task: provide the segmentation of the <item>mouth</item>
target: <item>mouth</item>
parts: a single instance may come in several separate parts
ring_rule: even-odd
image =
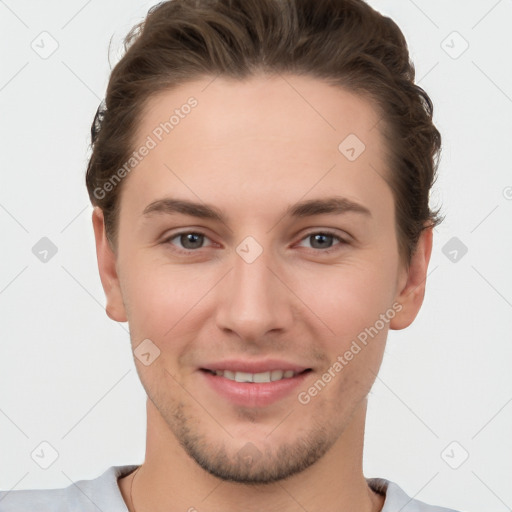
[[[313,370],[312,368],[275,368],[262,371],[252,372],[232,367],[230,369],[214,368],[200,368],[198,373],[204,379],[200,382],[205,384],[209,390],[214,392],[216,397],[235,406],[255,408],[263,408],[293,397],[293,393],[308,377]]]
[[[212,370],[204,368],[200,369],[212,375],[223,377],[231,381],[242,383],[267,383],[279,381],[285,379],[290,379],[302,374],[312,371],[311,367],[301,371],[287,370],[271,370],[263,372],[253,373],[243,371],[221,370]]]

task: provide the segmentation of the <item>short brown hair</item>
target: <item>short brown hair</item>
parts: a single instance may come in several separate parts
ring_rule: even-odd
[[[147,101],[156,93],[199,78],[218,75],[243,80],[260,72],[301,74],[321,79],[369,99],[382,117],[379,127],[387,142],[389,175],[385,178],[393,191],[399,252],[402,260],[408,266],[423,228],[441,223],[440,213],[429,208],[430,189],[435,181],[441,147],[441,135],[432,122],[433,106],[428,94],[414,82],[415,70],[410,58],[406,41],[400,29],[391,19],[380,14],[362,0],[170,0],[151,7],[145,20],[132,28],[124,40],[125,54],[112,71],[105,99],[98,109],[91,128],[92,152],[86,174],[86,183],[92,204],[103,209],[106,234],[112,248],[116,250],[121,185],[106,189],[105,185],[133,152],[134,138]]]

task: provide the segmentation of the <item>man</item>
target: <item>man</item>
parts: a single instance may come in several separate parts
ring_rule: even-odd
[[[432,246],[432,229],[441,219],[428,207],[428,194],[434,179],[440,135],[432,123],[432,106],[426,93],[416,86],[404,38],[396,25],[359,0],[173,0],[158,5],[127,37],[127,53],[111,74],[104,106],[100,106],[92,127],[93,152],[87,172],[100,277],[107,299],[106,314],[115,321],[128,321],[135,364],[147,397],[147,453],[143,465],[113,466],[97,478],[57,490],[12,491],[0,494],[0,507],[6,511],[33,510],[173,511],[399,511],[448,512],[410,498],[392,481],[363,477],[362,460],[367,397],[381,364],[388,330],[408,327],[421,307]]]

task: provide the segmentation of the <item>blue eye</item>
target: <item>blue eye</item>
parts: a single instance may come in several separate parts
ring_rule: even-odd
[[[181,232],[170,237],[165,240],[164,239],[164,243],[172,243],[173,240],[178,239],[181,245],[182,243],[182,250],[178,249],[178,252],[189,252],[198,249],[202,248],[202,243],[206,237],[203,233],[197,232]]]
[[[313,249],[317,250],[323,250],[323,252],[331,252],[331,250],[336,250],[336,247],[333,248],[333,244],[328,241],[337,240],[340,242],[340,245],[344,245],[348,243],[344,239],[339,236],[329,232],[325,232],[314,232],[310,233],[304,237],[301,241],[309,240],[313,240]],[[317,247],[314,247],[314,244],[317,244]]]
[[[179,253],[188,254],[208,246],[203,245],[205,240],[211,240],[204,233],[193,231],[184,231],[173,235],[165,239],[162,243],[176,246],[174,240],[178,240],[180,245],[172,249]],[[313,250],[319,253],[329,253],[343,246],[348,244],[348,242],[336,234],[326,231],[321,231],[317,232],[311,232],[301,239],[301,243],[307,240],[312,240]],[[337,240],[340,247],[333,246],[333,240]]]

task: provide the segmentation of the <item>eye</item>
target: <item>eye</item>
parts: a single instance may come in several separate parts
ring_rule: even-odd
[[[193,231],[184,231],[173,235],[163,240],[162,244],[170,244],[176,247],[175,239],[180,244],[175,250],[179,253],[189,253],[204,248],[204,241],[209,239],[204,233]],[[320,232],[311,232],[301,239],[301,243],[308,240],[312,240],[312,248],[317,252],[322,252],[329,253],[340,248],[349,243],[337,234],[326,231]],[[333,240],[337,240],[340,247],[333,247]]]
[[[333,249],[332,243],[333,239],[340,242],[339,246],[347,245],[348,243],[345,239],[333,233],[326,231],[319,232],[312,232],[305,236],[300,242],[311,240],[312,242],[313,249],[323,250],[323,252],[331,252],[341,247],[334,247]]]
[[[205,239],[209,239],[206,235],[200,232],[182,232],[173,235],[167,238],[162,242],[165,244],[169,244],[174,245],[172,240],[178,239],[179,243],[181,244],[181,248],[178,247],[177,252],[184,252],[182,253],[190,252],[203,247],[203,243]]]

